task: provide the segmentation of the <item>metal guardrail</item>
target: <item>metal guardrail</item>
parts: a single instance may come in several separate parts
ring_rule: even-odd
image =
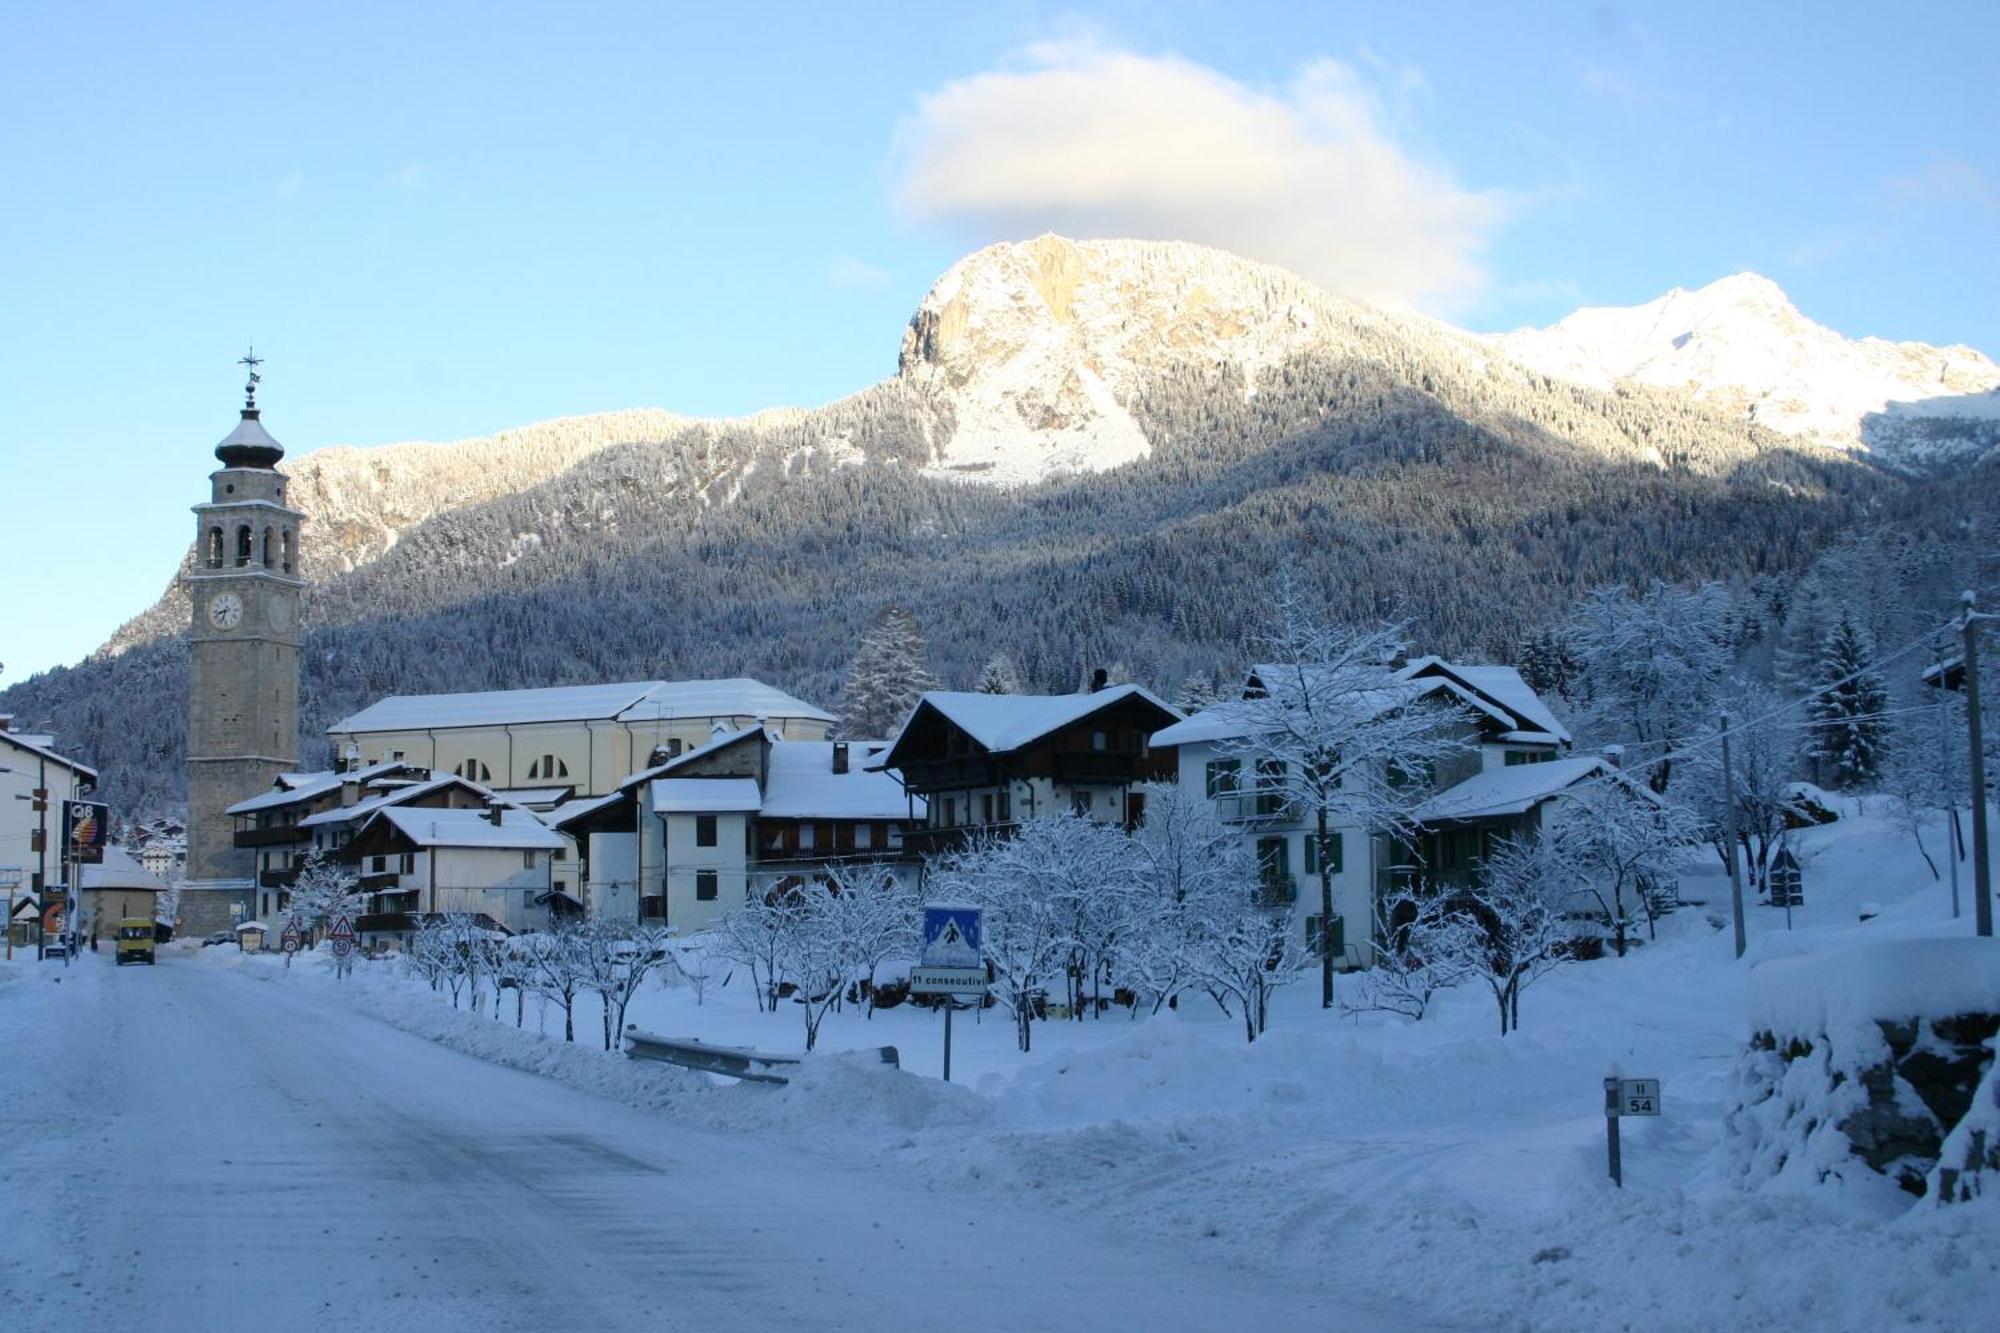
[[[784,1085],[789,1079],[771,1071],[772,1067],[798,1065],[799,1056],[767,1054],[748,1049],[715,1045],[691,1039],[668,1038],[641,1031],[634,1025],[628,1025],[624,1039],[628,1058],[663,1062],[749,1081]],[[900,1069],[899,1052],[893,1045],[877,1048],[882,1063]]]

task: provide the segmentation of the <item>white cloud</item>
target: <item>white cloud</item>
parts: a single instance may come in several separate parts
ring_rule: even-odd
[[[826,276],[829,285],[838,290],[853,290],[883,287],[891,281],[891,276],[886,270],[853,256],[842,256],[833,261],[828,267]]]
[[[1212,244],[1292,269],[1332,289],[1380,301],[1452,308],[1474,298],[1485,284],[1480,251],[1504,212],[1499,196],[1466,189],[1395,142],[1375,94],[1348,67],[1328,59],[1305,65],[1287,89],[1266,93],[1177,56],[1144,56],[1086,38],[1031,45],[987,71],[945,85],[920,99],[916,112],[897,129],[896,203],[910,219],[957,224],[982,241],[1054,230],[1078,236],[1190,240]],[[1400,88],[1412,88],[1410,75],[1394,74]]]

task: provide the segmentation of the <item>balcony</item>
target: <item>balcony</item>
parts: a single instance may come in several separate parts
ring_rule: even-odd
[[[390,871],[363,873],[358,878],[358,889],[364,893],[377,893],[396,889],[399,885],[399,873]]]
[[[912,789],[921,792],[941,791],[998,785],[1000,780],[997,765],[989,758],[981,756],[967,756],[956,758],[908,761],[902,767],[905,784]]]
[[[1137,751],[1081,751],[1053,754],[1052,759],[1052,774],[1055,781],[1064,783],[1097,782],[1131,782],[1147,780],[1151,775],[1147,757]]]
[[[1273,824],[1297,822],[1301,815],[1300,807],[1295,803],[1287,800],[1282,792],[1229,792],[1214,797],[1219,818],[1228,823],[1262,823]]]
[[[1255,896],[1256,905],[1268,909],[1291,905],[1297,901],[1297,885],[1289,875],[1274,874],[1261,877]]]
[[[260,871],[258,878],[259,886],[264,889],[289,889],[294,886],[302,868],[294,866],[280,869],[268,869]]]
[[[998,823],[912,829],[904,831],[902,853],[907,856],[932,856],[956,850],[977,837],[1009,837],[1019,826],[1017,822]]]
[[[233,847],[240,849],[253,849],[297,844],[309,840],[295,823],[235,830],[233,837]]]

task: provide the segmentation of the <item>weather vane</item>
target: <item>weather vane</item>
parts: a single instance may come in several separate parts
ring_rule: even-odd
[[[248,374],[246,386],[246,398],[245,411],[256,411],[255,392],[261,377],[257,372],[257,367],[263,363],[262,359],[255,356],[253,343],[248,353],[238,363],[246,366]]]

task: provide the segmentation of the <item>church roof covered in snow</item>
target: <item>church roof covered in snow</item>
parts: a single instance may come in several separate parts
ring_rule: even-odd
[[[799,718],[832,722],[833,714],[750,677],[709,680],[633,682],[464,693],[388,696],[329,726],[329,734],[414,730],[603,719],[634,721],[712,718]]]

